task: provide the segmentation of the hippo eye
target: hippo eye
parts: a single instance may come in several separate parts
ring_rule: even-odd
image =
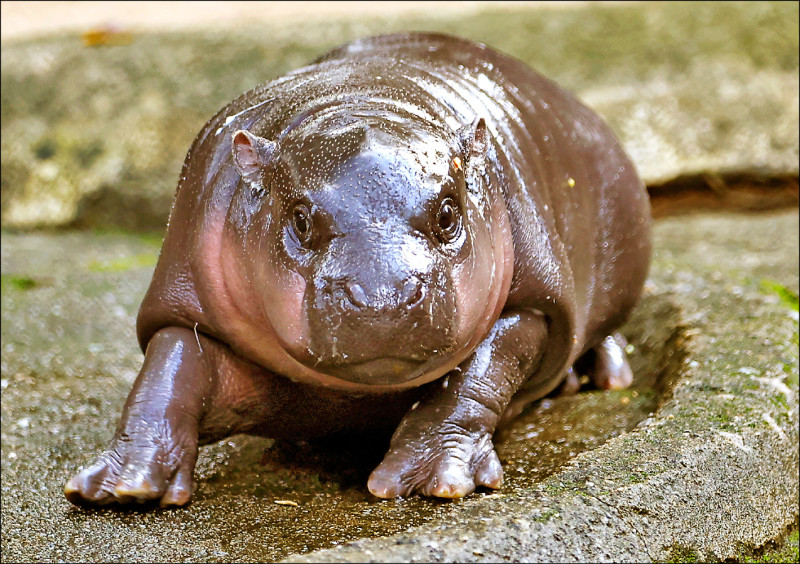
[[[461,227],[461,215],[457,204],[452,197],[447,197],[441,202],[436,219],[436,229],[438,238],[444,243],[448,243],[457,238],[460,233]]]
[[[292,216],[292,226],[298,238],[303,245],[306,245],[310,242],[312,233],[312,226],[310,212],[307,206],[303,204],[299,204],[293,209]]]

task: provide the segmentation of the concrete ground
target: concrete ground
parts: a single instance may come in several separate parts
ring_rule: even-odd
[[[134,317],[158,251],[157,242],[130,234],[3,234],[2,255],[2,553],[3,561],[245,561],[289,559],[309,561],[662,561],[679,558],[722,560],[745,556],[781,536],[796,522],[798,493],[798,312],[798,214],[789,211],[762,215],[722,214],[669,218],[656,223],[654,263],[643,302],[624,331],[635,348],[631,357],[638,377],[632,389],[618,392],[585,391],[574,397],[545,400],[515,423],[498,443],[507,478],[504,488],[451,503],[427,500],[382,501],[369,497],[364,480],[381,451],[380,443],[364,453],[362,445],[295,445],[239,436],[201,450],[194,503],[185,509],[148,512],[77,509],[60,492],[66,479],[106,446],[141,358],[133,334]]]

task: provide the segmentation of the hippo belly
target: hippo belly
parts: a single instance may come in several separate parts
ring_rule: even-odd
[[[159,261],[139,315],[137,329],[145,359],[109,449],[66,484],[67,498],[77,504],[156,502],[177,506],[189,502],[198,446],[241,432],[268,436],[303,437],[396,427],[388,454],[369,478],[368,489],[380,498],[417,494],[460,498],[480,486],[499,488],[503,473],[492,442],[493,432],[530,402],[558,388],[575,389],[574,362],[583,357],[597,386],[624,387],[633,379],[616,329],[626,320],[641,293],[650,258],[649,200],[630,160],[604,121],[569,93],[516,60],[480,44],[439,34],[398,34],[360,40],[338,48],[309,65],[249,91],[223,109],[201,130],[186,158]]]

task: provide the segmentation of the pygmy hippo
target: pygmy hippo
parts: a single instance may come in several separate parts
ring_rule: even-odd
[[[580,360],[599,387],[625,387],[632,377],[617,328],[626,320],[641,292],[651,257],[649,199],[632,163],[606,123],[571,94],[512,58],[481,44],[441,34],[397,34],[359,40],[333,50],[315,62],[245,93],[220,111],[200,132],[185,159],[160,257],[138,317],[137,332],[145,357],[109,449],[65,485],[66,498],[77,504],[157,502],[164,506],[188,503],[199,446],[238,433],[304,439],[336,433],[394,429],[389,452],[368,478],[368,490],[382,498],[415,494],[448,498],[464,497],[477,487],[500,488],[504,474],[493,444],[494,431],[530,403],[560,387],[575,388],[574,364]]]

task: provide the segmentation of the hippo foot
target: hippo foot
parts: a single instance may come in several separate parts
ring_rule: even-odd
[[[616,390],[628,388],[633,383],[633,374],[627,359],[626,353],[627,341],[621,334],[615,333],[603,339],[600,344],[592,349],[572,367],[567,370],[564,380],[553,393],[558,396],[570,396],[579,392],[583,384],[591,381],[596,388]],[[587,374],[580,378],[577,373]]]
[[[136,435],[120,434],[114,441],[111,448],[98,457],[95,463],[72,477],[63,488],[67,499],[74,504],[84,506],[101,506],[115,503],[122,505],[157,503],[163,507],[185,505],[190,500],[193,482],[193,472],[197,455],[197,441],[189,439],[179,440],[166,423],[143,430],[138,428]]]
[[[564,380],[554,392],[554,395],[559,396],[569,396],[577,394],[580,390],[582,384],[579,377],[571,366],[567,371]]]
[[[458,498],[471,494],[478,485],[496,489],[502,485],[503,471],[489,433],[465,434],[463,428],[453,432],[435,434],[432,430],[429,435],[405,442],[393,440],[393,447],[369,477],[368,486],[371,493],[381,498],[405,497],[415,493],[431,497]],[[403,444],[395,448],[394,442]]]
[[[591,382],[597,387],[603,389],[626,389],[633,383],[633,374],[628,362],[626,354],[627,341],[621,334],[615,333],[606,337],[599,345],[594,348],[595,356],[594,366],[590,373]]]

